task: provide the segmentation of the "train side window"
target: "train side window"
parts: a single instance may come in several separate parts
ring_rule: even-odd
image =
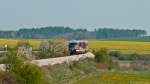
[[[81,47],[85,49],[86,47],[86,43],[81,43]]]

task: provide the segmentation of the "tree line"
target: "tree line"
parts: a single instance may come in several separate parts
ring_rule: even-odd
[[[95,30],[97,40],[98,39],[106,39],[119,38],[132,37],[137,37],[146,35],[148,33],[144,30],[136,30],[122,29],[114,29],[108,28],[110,29],[105,28],[101,29]]]
[[[68,27],[62,27],[60,26],[52,27],[51,26],[49,27],[34,28],[28,29],[24,28],[16,31],[0,31],[0,38],[11,38],[28,39],[50,39],[54,38],[58,36],[63,36],[67,38],[68,39],[106,39],[119,38],[130,37],[134,37],[143,36],[147,34],[148,33],[144,30],[138,30],[122,29],[105,28],[98,28],[94,30],[96,31],[89,31],[86,29],[75,29]]]

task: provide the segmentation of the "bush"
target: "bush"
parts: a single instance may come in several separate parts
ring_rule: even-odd
[[[14,76],[14,74],[8,72],[0,71],[0,84],[18,84]]]
[[[108,51],[107,49],[101,49],[97,51],[95,51],[94,55],[95,53],[95,60],[98,62],[107,62],[109,58]]]
[[[132,56],[134,59],[135,60],[139,60],[137,59],[141,56],[139,54],[135,53],[131,54],[131,58]]]
[[[27,61],[31,61],[31,60],[35,59],[35,58],[32,53],[32,48],[30,47],[22,46],[18,48],[17,52],[17,56]]]
[[[113,60],[109,59],[108,66],[108,70],[118,69],[117,68],[119,67],[118,62],[114,62]]]
[[[49,58],[60,57],[69,55],[68,46],[68,44],[66,40],[64,40],[66,39],[62,37],[59,37],[55,38],[53,40],[49,41],[42,41],[39,48],[40,51],[38,57],[36,58],[41,59]]]
[[[68,44],[66,40],[64,40],[66,39],[62,37],[58,37],[56,38],[51,41],[50,42],[49,53],[50,57],[58,57],[67,56],[69,53],[68,48]]]
[[[25,60],[29,61],[30,59],[30,61],[34,59],[35,58],[32,54],[32,48],[28,40],[22,40],[18,42],[16,47],[17,51],[17,56],[20,57]]]
[[[110,56],[119,57],[121,56],[121,52],[119,51],[111,51],[109,54]]]
[[[133,54],[124,54],[124,55],[122,55],[118,58],[119,60],[137,60],[140,59],[140,57],[142,57],[142,56],[139,55],[139,54],[136,53],[133,53]],[[145,58],[143,57],[143,58]]]
[[[25,63],[20,59],[18,58],[14,52],[12,52],[8,54],[7,63],[7,70],[9,73],[13,73],[14,74],[16,79],[19,84],[44,84],[45,80],[44,81],[44,76],[40,68],[35,65]]]
[[[29,64],[28,64],[24,65],[24,67],[22,68],[22,72],[20,74],[16,74],[20,76],[21,76],[21,80],[20,83],[23,84],[44,84],[44,78],[46,78],[42,75],[44,74],[42,73],[40,68],[35,65]]]
[[[50,44],[49,46],[49,41],[45,40],[41,42],[39,48],[40,51],[39,52],[37,55],[38,56],[37,59],[45,59],[50,57],[49,54],[49,50]]]

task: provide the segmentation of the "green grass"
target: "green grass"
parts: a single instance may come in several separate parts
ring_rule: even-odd
[[[128,73],[114,72],[103,72],[99,73],[95,75],[82,79],[75,83],[76,84],[150,84],[150,73],[149,76],[145,75],[137,74],[139,73],[133,74]]]

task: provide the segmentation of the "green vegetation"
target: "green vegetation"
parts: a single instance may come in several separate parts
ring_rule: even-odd
[[[109,39],[118,38],[133,37],[137,37],[142,36],[147,34],[148,33],[144,30],[138,30],[122,29],[105,28],[98,28],[94,30],[96,31],[89,31],[86,29],[75,29],[68,27],[61,27],[55,26],[57,27],[45,27],[39,28],[25,29],[21,29],[17,31],[0,31],[0,38],[13,38],[30,39],[50,39],[54,38],[58,36],[63,36],[69,39]]]
[[[62,37],[58,37],[49,41],[47,40],[41,42],[39,46],[39,53],[37,53],[38,58],[37,56],[38,59],[52,58],[57,57],[68,56],[69,51],[68,50],[68,45],[66,40],[64,40],[66,39]]]
[[[35,65],[31,64],[26,61],[24,61],[18,57],[16,55],[14,52],[10,52],[7,56],[7,61],[6,59],[7,66],[7,70],[5,71],[0,72],[0,81],[8,82],[8,84],[71,84],[79,80],[79,79],[89,75],[97,72],[94,61],[89,59],[83,60],[81,60],[77,62],[68,63],[60,64],[52,66],[47,66],[39,67]]]
[[[150,47],[150,42],[138,42],[122,41],[102,41],[94,40],[90,40],[89,43],[89,48],[92,50],[97,50],[102,48],[106,48],[111,51],[120,51],[122,53],[129,53],[133,54],[131,53],[146,54],[150,54],[150,49],[149,45]],[[13,39],[0,39],[0,46],[3,47],[5,46],[3,45],[8,45],[8,47],[13,47],[17,46],[17,43],[21,40]],[[30,45],[37,48],[39,46],[42,41],[40,40],[29,40],[27,41],[31,44]]]
[[[136,37],[131,37],[119,38],[108,39],[106,40],[115,41],[139,41],[143,42],[141,41],[146,42],[150,42],[150,36],[140,36]]]
[[[99,50],[98,48],[94,50],[95,58],[96,62],[95,67],[97,67],[97,70],[108,70],[106,71],[100,71],[95,74],[89,75],[84,78],[81,79],[75,83],[73,84],[149,84],[150,82],[150,75],[149,68],[147,68],[147,70],[141,67],[149,67],[148,62],[144,61],[146,59],[140,58],[143,56],[140,54],[134,53],[130,53],[126,52],[126,54],[119,51],[113,51],[115,50],[106,51],[108,50],[104,48],[100,49]],[[132,62],[130,64],[129,62],[125,63],[125,61],[123,64],[123,61],[119,63],[120,60],[128,60],[126,61],[132,60]],[[110,58],[108,57],[111,57],[109,56],[118,58],[119,59],[118,63],[117,61]],[[134,61],[136,60],[143,60],[140,64],[140,61]],[[124,70],[128,72],[121,71]],[[126,47],[129,47],[127,44]],[[145,58],[148,60],[150,59]],[[101,42],[100,40],[99,42]],[[136,43],[135,41],[134,43]],[[105,46],[107,46],[106,44]],[[104,62],[106,63],[103,63]],[[122,64],[124,65],[121,65]],[[131,70],[133,71],[130,71]]]
[[[45,83],[45,79],[46,79],[43,73],[40,68],[35,65],[29,64],[30,63],[25,63],[21,60],[23,59],[19,59],[14,52],[10,52],[7,57],[8,57],[6,63],[7,61],[7,68],[6,72],[11,73],[9,74],[13,74],[13,77],[17,83],[18,84],[43,84]]]
[[[9,74],[8,77],[11,77],[6,80],[6,82],[9,80],[10,80],[9,84],[11,83],[18,84],[61,84],[65,84],[69,82],[71,83],[75,81],[76,81],[82,77],[86,76],[93,73],[97,72],[96,69],[93,64],[94,62],[95,61],[86,60],[82,60],[78,62],[67,63],[67,62],[63,64],[51,66],[46,66],[41,68],[35,65],[31,64],[29,59],[25,60],[22,58],[22,54],[24,57],[28,57],[29,52],[28,54],[26,51],[26,47],[30,47],[30,43],[27,41],[18,41],[16,46],[18,46],[12,51],[7,53],[5,59],[3,59],[2,63],[8,64],[7,65],[6,71],[3,72],[5,78],[5,75]],[[55,39],[49,42],[49,41],[41,43],[40,47],[41,52],[45,53],[45,49],[47,51],[48,48],[48,54],[53,54],[54,57],[62,56],[67,53],[63,51],[66,49],[67,49],[65,43],[66,43],[64,39],[60,38],[56,39]],[[23,51],[19,52],[20,55],[18,55],[18,51],[16,48],[20,50],[23,46]],[[5,81],[5,80],[3,77],[0,80]],[[59,52],[60,49],[63,52]],[[47,44],[48,42],[48,46]],[[42,56],[41,58],[43,58]],[[55,51],[56,50],[58,51]]]
[[[143,75],[136,73],[128,73],[114,72],[101,72],[98,74],[96,74],[85,78],[80,80],[76,83],[74,84],[149,84],[150,82],[150,74],[149,72],[149,76],[145,75]]]
[[[72,84],[80,79],[89,75],[92,74],[96,73],[97,71],[93,63],[95,62],[92,60],[88,60],[88,59],[86,60],[81,60],[77,62],[74,62],[70,64],[60,64],[52,66],[50,66],[42,67],[48,78],[49,82],[48,84]]]
[[[94,52],[95,56],[95,60],[98,62],[108,62],[108,60],[109,58],[107,49],[102,49],[98,50]]]
[[[7,69],[7,71],[4,71],[0,72],[0,80],[5,80],[12,84],[75,84],[122,84],[137,83],[150,83],[149,78],[150,80],[149,71],[147,74],[143,73],[134,72],[131,74],[132,73],[128,73],[118,72],[127,67],[120,68],[119,63],[120,62],[113,62],[115,61],[110,58],[113,57],[117,57],[119,61],[126,60],[136,60],[135,62],[131,62],[133,66],[129,66],[129,67],[126,71],[129,69],[137,71],[140,70],[149,70],[149,66],[148,62],[145,61],[140,64],[136,64],[138,63],[137,59],[143,59],[149,60],[144,56],[150,54],[150,43],[148,42],[140,42],[118,41],[102,41],[90,40],[89,43],[89,48],[94,51],[95,57],[96,55],[95,60],[85,59],[87,60],[81,60],[78,62],[76,62],[60,64],[52,66],[47,66],[39,67],[35,65],[30,64],[28,60],[24,60],[17,55],[18,51],[17,52],[16,47],[25,46],[33,46],[33,48],[37,48],[39,52],[33,52],[37,59],[53,57],[57,57],[65,55],[67,55],[67,48],[66,41],[62,38],[56,38],[58,39],[53,39],[45,41],[39,40],[20,40],[8,39],[10,40],[1,39],[0,44],[1,46],[8,45],[8,47],[14,47],[13,52],[9,52],[8,54],[4,53],[0,53],[0,63],[4,63],[8,64]],[[101,70],[107,70],[107,72],[101,72]],[[146,68],[141,68],[141,66],[145,67],[146,65]],[[24,48],[23,51],[25,51]]]
[[[143,30],[135,30],[121,29],[117,29],[105,28],[101,28],[95,31],[96,33],[96,39],[109,39],[107,40],[111,39],[122,38],[134,37],[137,37],[142,36],[147,34],[147,32]]]

